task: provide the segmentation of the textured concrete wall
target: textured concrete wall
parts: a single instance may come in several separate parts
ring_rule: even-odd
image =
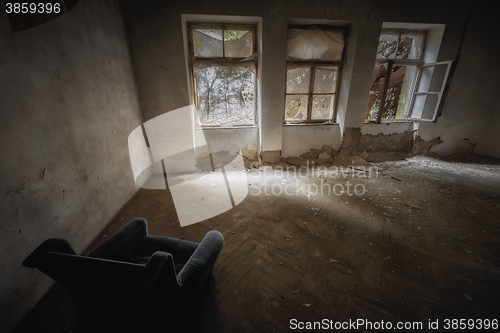
[[[476,0],[472,9],[469,23],[465,32],[462,47],[455,72],[452,77],[441,116],[435,124],[421,124],[419,134],[423,140],[429,140],[440,137],[442,142],[431,150],[442,155],[451,154],[456,145],[466,138],[472,143],[477,143],[481,141],[488,130],[496,113],[500,111],[497,107],[500,100],[500,86],[499,82],[500,64],[497,59],[500,52],[500,32],[497,15],[493,2],[485,0]],[[488,154],[492,156],[500,156],[500,146],[493,140]]]
[[[498,158],[500,159],[500,135],[498,135],[498,131],[500,127],[500,101],[499,101],[494,118],[489,120],[490,125],[488,130],[484,132],[477,145],[475,151],[476,154],[488,156]]]
[[[125,31],[118,4],[113,1],[81,1],[71,11],[52,21],[25,31],[12,33],[5,11],[0,11],[0,135],[2,163],[0,163],[0,207],[2,216],[0,227],[0,332],[8,332],[40,298],[53,282],[39,271],[21,267],[22,260],[44,240],[51,237],[66,238],[78,252],[85,248],[137,190],[132,176],[126,138],[142,122]]]

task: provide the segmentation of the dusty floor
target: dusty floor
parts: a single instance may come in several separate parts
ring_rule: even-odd
[[[394,326],[399,322],[422,324],[425,332],[429,322],[439,320],[439,328],[443,331],[446,319],[498,319],[498,303],[500,293],[500,163],[476,158],[456,158],[446,161],[428,157],[413,157],[397,161],[372,163],[366,166],[308,170],[285,171],[262,168],[246,173],[249,189],[247,198],[234,208],[206,221],[180,228],[169,190],[140,190],[105,232],[111,233],[130,219],[140,216],[148,220],[150,234],[166,235],[199,241],[209,229],[218,229],[225,237],[225,244],[214,269],[214,277],[200,323],[200,332],[298,332],[298,323],[327,319],[339,323],[364,319],[373,323],[372,329],[365,325],[357,326],[357,331],[385,331],[375,329],[383,321]],[[59,288],[53,288],[15,332],[71,332],[75,323],[70,302]]]

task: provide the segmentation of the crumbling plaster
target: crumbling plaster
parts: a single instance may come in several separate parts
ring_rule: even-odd
[[[0,136],[2,146],[2,162],[0,166],[1,209],[0,238],[0,332],[9,332],[54,282],[39,271],[26,268],[21,265],[25,257],[47,238],[55,237],[66,238],[79,253],[90,243],[137,190],[130,167],[127,144],[127,137],[133,129],[142,123],[125,30],[118,3],[113,1],[80,1],[71,11],[49,22],[26,30],[13,33],[4,10],[0,12]]]

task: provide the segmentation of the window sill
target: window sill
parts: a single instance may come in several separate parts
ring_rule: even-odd
[[[365,120],[365,125],[378,125],[389,124],[406,123],[413,123],[413,120],[401,119],[403,120],[388,121],[384,121],[379,123],[375,122],[368,121],[367,123]]]
[[[288,124],[284,123],[283,126],[284,127],[305,126],[337,126],[340,124],[336,123],[329,123],[325,122],[321,123],[319,122],[317,123],[290,123]]]
[[[204,130],[202,131],[209,130],[213,130],[240,129],[249,129],[258,128],[258,126],[256,125],[244,125],[240,126],[228,126],[210,127],[195,127],[195,130]]]

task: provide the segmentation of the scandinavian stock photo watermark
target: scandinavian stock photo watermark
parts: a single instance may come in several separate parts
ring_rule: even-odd
[[[310,165],[307,161],[306,165],[298,166],[289,166],[285,168],[277,166],[270,172],[264,171],[262,176],[261,181],[258,185],[250,184],[250,189],[249,194],[257,196],[262,194],[280,196],[278,195],[297,196],[301,195],[309,197],[315,195],[340,196],[363,196],[368,192],[365,181],[369,179],[374,179],[380,177],[379,170],[376,166],[325,166]]]

